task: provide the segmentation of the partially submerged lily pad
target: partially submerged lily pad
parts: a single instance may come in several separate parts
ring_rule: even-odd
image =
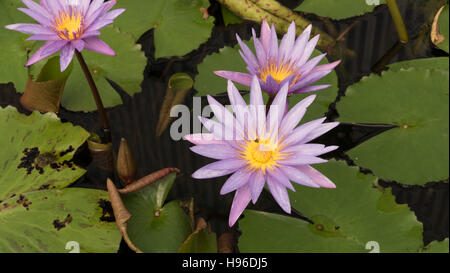
[[[243,233],[239,239],[239,248],[241,252],[369,252],[373,245],[378,246],[380,252],[417,252],[422,246],[422,224],[418,222],[414,213],[405,205],[396,204],[389,188],[382,190],[375,187],[377,183],[377,177],[360,173],[357,167],[348,167],[344,161],[331,160],[327,163],[314,166],[322,173],[332,180],[336,185],[336,189],[312,188],[294,185],[296,192],[289,192],[292,206],[314,222],[312,224],[297,218],[270,213],[248,210],[244,212],[244,217],[238,224]]]
[[[126,12],[116,19],[116,24],[120,29],[131,33],[137,39],[147,31],[153,28],[155,36],[155,58],[174,56],[182,56],[197,48],[201,44],[207,41],[211,34],[214,18],[211,16],[206,19],[204,11],[209,7],[209,1],[205,0],[153,0],[149,1],[135,0],[129,0],[125,1],[118,1],[117,8],[126,8]]]
[[[449,253],[449,238],[444,239],[446,240],[440,241],[434,241],[429,244],[425,247],[423,248],[421,252],[428,253]]]
[[[80,127],[75,127],[69,123],[62,123],[54,113],[41,114],[34,111],[29,117],[19,113],[14,107],[0,108],[0,121],[1,126],[0,141],[3,145],[0,165],[0,233],[4,235],[0,239],[0,252],[68,252],[65,245],[71,241],[77,242],[81,252],[117,252],[120,235],[112,222],[108,222],[109,210],[106,192],[88,189],[62,189],[78,179],[86,171],[74,165],[72,158],[77,148],[85,142],[90,134]]]
[[[127,221],[126,232],[133,245],[143,252],[176,252],[192,231],[189,218],[180,206],[180,201],[172,201],[164,205],[167,195],[175,180],[176,173],[172,172],[156,182],[136,192],[121,195],[124,204],[131,216]]]
[[[337,109],[340,116],[338,120],[343,122],[365,124],[388,124],[396,127],[366,141],[349,151],[348,154],[358,165],[371,170],[380,178],[392,180],[405,184],[415,184],[422,185],[428,182],[443,180],[449,178],[449,169],[448,165],[449,157],[449,105],[448,101],[449,83],[449,71],[440,68],[448,66],[448,58],[439,58],[426,61],[416,61],[412,64],[405,62],[401,63],[407,68],[402,70],[401,65],[394,65],[391,70],[383,73],[381,77],[376,75],[363,78],[360,82],[348,88],[345,95],[337,105]],[[438,68],[429,68],[430,64]]]
[[[298,7],[293,10],[298,11],[309,13],[312,13],[323,17],[327,17],[338,20],[361,15],[365,13],[370,12],[377,6],[387,2],[384,0],[361,0],[357,1],[353,0],[304,0]]]

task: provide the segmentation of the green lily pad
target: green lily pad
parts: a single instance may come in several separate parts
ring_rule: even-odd
[[[104,191],[76,188],[68,188],[60,190],[49,189],[20,194],[3,201],[0,205],[0,248],[0,252],[27,252],[64,253],[70,250],[83,253],[88,252],[107,252],[112,253],[117,252],[121,237],[114,222],[107,220],[110,215],[106,215],[102,206],[108,202],[108,194]]]
[[[377,6],[387,2],[384,0],[362,0],[358,1],[352,0],[304,0],[298,7],[293,10],[298,11],[309,13],[312,13],[323,17],[327,17],[338,20],[361,15],[365,13],[370,12]]]
[[[13,82],[16,88],[19,92],[23,92],[28,78],[27,69],[25,66],[28,58],[28,54],[34,42],[24,41],[29,36],[12,30],[5,29],[4,26],[17,23],[32,23],[34,20],[16,9],[23,6],[22,1],[10,0],[2,0],[0,3],[0,39],[1,43],[0,48],[0,75],[0,83],[4,83]]]
[[[0,252],[70,252],[65,248],[68,243],[83,252],[116,252],[120,241],[120,235],[114,223],[104,221],[108,219],[107,193],[102,191],[86,189],[63,189],[83,175],[85,171],[74,164],[72,160],[75,150],[85,142],[89,135],[83,128],[66,123],[62,123],[54,113],[41,114],[36,111],[29,116],[21,114],[13,107],[0,108],[0,141],[3,145],[0,161],[0,231]]]
[[[295,184],[296,192],[290,192],[291,206],[312,220],[312,224],[297,218],[262,212],[248,210],[244,212],[244,217],[239,223],[242,234],[239,240],[239,248],[241,252],[376,252],[416,252],[423,246],[422,237],[423,228],[421,223],[417,221],[415,214],[405,205],[396,204],[390,190],[385,188],[383,192],[373,186],[378,182],[375,176],[362,174],[357,167],[348,167],[344,161],[331,160],[327,163],[318,165],[314,167],[333,181],[336,185],[336,189],[312,188],[302,186]]]
[[[195,79],[195,83],[194,87],[198,92],[196,96],[214,95],[226,92],[227,80],[214,74],[213,71],[224,70],[246,73],[246,65],[239,53],[239,44],[234,47],[223,47],[218,53],[214,53],[206,57],[198,67],[199,73]],[[338,94],[338,80],[336,72],[334,71],[313,84],[332,84],[329,88],[314,92],[317,96],[314,103],[310,106],[302,121],[304,122],[323,117],[328,110],[329,105],[335,100]],[[306,94],[296,94],[289,96],[289,107],[293,106],[301,100],[314,93],[308,93]],[[244,41],[254,53],[253,40],[248,41]],[[237,88],[241,90],[249,90],[249,87],[238,84],[236,84]],[[311,58],[321,54],[319,50],[314,50]],[[325,57],[319,64],[325,64],[328,63]]]
[[[121,98],[107,80],[108,79],[119,85],[125,92],[132,96],[136,93],[141,92],[141,83],[143,80],[143,74],[147,61],[144,52],[141,51],[141,46],[135,43],[134,39],[129,34],[121,32],[112,25],[103,29],[100,38],[110,45],[116,53],[116,56],[109,56],[87,50],[82,52],[84,58],[90,69],[105,107],[111,107],[122,104]],[[73,70],[66,84],[62,99],[62,105],[66,108],[73,111],[93,111],[97,109],[90,88],[77,59],[74,57],[74,63]]]
[[[434,69],[446,70],[447,72],[449,69],[449,58],[447,57],[436,57],[434,58],[424,58],[405,61],[398,62],[388,65],[389,71],[396,71],[403,70],[411,68]]]
[[[116,6],[119,8],[126,8],[126,12],[116,19],[115,23],[119,28],[132,34],[137,39],[148,30],[154,28],[155,58],[174,56],[182,56],[197,48],[201,44],[207,41],[210,36],[214,23],[212,15],[204,20],[201,8],[206,10],[209,6],[209,1],[205,0],[155,0],[149,1],[131,0],[119,1]]]
[[[430,60],[415,68],[408,64],[404,66],[408,69],[395,68],[391,71],[384,72],[381,77],[376,75],[363,78],[360,82],[348,88],[345,95],[337,105],[337,109],[340,116],[338,120],[344,122],[366,124],[390,124],[396,127],[366,141],[349,151],[348,155],[354,160],[357,165],[370,169],[380,178],[394,180],[404,184],[415,184],[422,185],[431,181],[440,181],[448,178],[449,172],[448,164],[449,160],[449,132],[449,106],[448,102],[449,82],[449,70],[431,69],[426,65],[442,62],[448,62],[448,58],[443,58],[439,60]],[[435,66],[443,68],[444,64],[439,64]]]
[[[440,48],[448,53],[449,51],[449,6],[447,5],[441,9],[438,13],[435,18],[432,29],[431,34],[431,38],[433,43]]]
[[[427,245],[422,251],[422,252],[429,253],[449,253],[449,238],[444,239],[446,240],[440,241],[434,241]]]
[[[215,232],[210,232],[205,228],[191,234],[180,247],[177,252],[180,253],[217,253],[217,240]]]
[[[54,113],[41,114],[37,111],[28,116],[19,113],[14,107],[0,108],[0,143],[2,143],[2,155],[0,159],[0,200],[5,200],[13,195],[32,191],[42,188],[63,188],[76,180],[84,174],[85,170],[76,166],[71,160],[75,150],[85,142],[89,135],[83,128],[67,123],[62,123]]]
[[[161,252],[171,252],[175,253],[192,231],[189,218],[180,206],[180,201],[172,201],[164,205],[165,200],[169,191],[173,184],[177,173],[173,172],[160,180],[136,192],[128,194],[121,195],[122,200],[126,208],[132,216],[127,222],[127,233],[130,239],[137,248],[146,253]]]

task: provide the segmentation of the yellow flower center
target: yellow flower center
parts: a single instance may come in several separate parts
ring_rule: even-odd
[[[279,152],[280,148],[278,147],[278,143],[271,143],[270,139],[264,140],[257,140],[252,141],[246,141],[243,146],[244,150],[241,152],[243,159],[247,160],[248,166],[252,169],[261,169],[264,173],[267,168],[272,169],[273,167],[278,165],[277,160],[282,159],[286,154]]]
[[[294,74],[295,74],[294,78],[291,84],[291,86],[296,82],[300,75],[298,73],[293,65],[289,63],[284,63],[284,62],[279,65],[278,66],[276,60],[272,60],[268,62],[267,66],[261,69],[260,71],[259,78],[265,82],[266,82],[269,75],[275,80],[279,83],[281,82],[288,77]]]
[[[84,29],[84,19],[82,15],[78,11],[76,8],[71,8],[70,11],[60,11],[58,15],[54,20],[54,27],[59,36],[60,37],[65,40],[71,40],[79,38],[82,34]]]

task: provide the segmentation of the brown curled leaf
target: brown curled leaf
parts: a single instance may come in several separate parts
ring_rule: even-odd
[[[160,170],[159,170],[148,175],[143,177],[140,179],[130,184],[123,188],[118,190],[119,193],[124,194],[135,192],[157,181],[172,172],[177,172],[179,174],[180,170],[176,168],[165,168]]]
[[[207,223],[202,217],[199,217],[197,221],[195,231],[189,235],[180,247],[177,252],[180,253],[217,253],[217,246],[216,237],[215,233],[211,232]]]
[[[131,241],[128,236],[127,231],[127,222],[132,216],[127,210],[123,203],[119,193],[113,182],[108,178],[107,181],[107,188],[109,195],[114,214],[119,231],[122,235],[129,248],[138,253],[143,252],[137,248]]]

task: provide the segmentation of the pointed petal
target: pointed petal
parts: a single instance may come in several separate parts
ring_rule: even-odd
[[[196,145],[211,144],[224,144],[225,142],[219,139],[215,138],[216,137],[212,134],[204,134],[198,133],[200,134],[193,134],[185,135],[183,138],[188,141]]]
[[[248,204],[250,202],[251,198],[250,190],[248,185],[245,185],[237,190],[235,195],[233,201],[230,211],[229,222],[229,227],[233,226]]]
[[[309,107],[316,97],[316,95],[311,95],[304,99],[298,103],[293,107],[291,109],[284,117],[280,127],[280,136],[282,136],[286,135],[292,131],[298,124],[301,120],[306,112],[307,107]]]
[[[245,164],[245,161],[241,159],[225,159],[209,164],[199,169],[191,175],[193,178],[200,179],[211,178],[223,176],[232,173],[246,165]]]
[[[18,10],[26,14],[41,24],[45,26],[49,26],[51,23],[48,16],[43,15],[43,14],[35,10],[23,8],[18,8]]]
[[[269,121],[268,127],[269,125],[268,129],[269,135],[273,137],[278,137],[273,134],[277,133],[280,126],[280,124],[285,112],[287,96],[289,86],[289,82],[283,85],[283,86],[276,95],[271,105],[270,104],[269,112],[267,118],[268,123]]]
[[[51,34],[55,34],[55,32],[47,28],[37,24],[30,24],[20,23],[18,24],[14,24],[5,26],[5,28],[21,32],[28,34],[34,34],[32,35],[41,34],[46,34],[50,35]]]
[[[93,51],[107,55],[112,55],[112,56],[116,55],[115,53],[107,44],[97,37],[93,36],[94,37],[91,37],[83,39],[85,43],[85,49]]]
[[[29,66],[45,58],[46,58],[59,50],[66,44],[67,44],[67,41],[63,41],[63,43],[60,42],[62,41],[48,41],[40,48],[36,51],[34,55],[30,58],[26,64],[26,66]]]
[[[305,174],[311,178],[314,182],[322,187],[327,188],[336,188],[335,184],[329,179],[318,171],[312,167],[307,165],[303,165],[305,166],[297,166],[298,169]]]
[[[298,89],[292,91],[292,94],[300,94],[305,93],[312,92],[320,90],[325,89],[331,86],[332,85],[326,84],[328,85],[317,85],[309,86]]]
[[[290,25],[286,34],[284,35],[280,44],[279,51],[279,57],[281,61],[286,60],[288,60],[289,55],[292,50],[293,46],[294,46],[295,38],[296,33],[295,32],[296,26],[294,21],[292,21]]]
[[[201,145],[190,147],[190,150],[200,155],[211,158],[215,159],[219,159],[236,158],[239,156],[238,152],[228,144],[208,144],[204,145]]]
[[[286,165],[280,165],[279,168],[284,174],[288,176],[289,180],[295,183],[306,186],[315,188],[319,188],[320,186],[316,183],[308,176],[295,167]]]
[[[302,55],[297,64],[299,67],[305,64],[310,57],[313,52],[318,41],[320,36],[319,34],[315,36],[314,36],[306,45]]]
[[[293,191],[295,191],[294,187],[292,185],[289,180],[288,176],[282,171],[277,167],[272,168],[274,169],[267,169],[268,176],[271,176],[272,180],[275,181],[281,185],[292,190]]]
[[[220,191],[220,195],[224,195],[238,189],[247,184],[252,173],[244,167],[243,167],[232,174],[227,180],[222,187]]]
[[[278,62],[278,39],[276,31],[274,27],[274,25],[272,25],[271,30],[271,35],[269,48],[268,55],[268,59],[271,60],[277,60]]]
[[[339,125],[339,122],[330,122],[328,123],[322,124],[317,127],[312,131],[303,139],[301,141],[302,143],[306,143],[324,134]]]
[[[263,19],[261,26],[260,37],[261,42],[263,47],[267,54],[268,51],[269,53],[269,47],[271,34],[271,30],[266,20],[267,19]]]
[[[291,208],[288,194],[286,188],[275,180],[272,176],[268,176],[267,179],[267,183],[270,191],[275,200],[286,213],[291,213]]]
[[[293,130],[291,134],[287,136],[287,138],[282,141],[282,145],[286,147],[289,146],[293,145],[297,143],[304,143],[308,142],[303,140],[317,128],[321,125],[320,124],[327,118],[322,118],[318,119],[305,123]]]
[[[225,71],[214,71],[214,75],[215,73],[216,75],[232,81],[246,86],[250,86],[251,84],[251,82],[252,76],[249,74],[239,72]]]
[[[306,45],[311,33],[312,25],[309,25],[297,39],[292,50],[290,57],[293,63],[298,61],[301,57],[302,56]]]
[[[327,162],[327,160],[315,156],[298,154],[293,154],[288,156],[288,158],[280,160],[280,163],[284,165],[289,165],[294,166],[301,165],[318,164]]]
[[[265,177],[261,171],[254,171],[252,175],[249,180],[250,191],[253,204],[255,204],[257,201],[264,187],[265,183]]]
[[[65,71],[68,66],[72,60],[74,54],[74,50],[75,50],[72,44],[73,43],[68,43],[61,49],[60,62],[60,66],[61,72]]]
[[[247,64],[253,67],[258,67],[257,59],[256,58],[252,51],[251,51],[245,43],[243,43],[239,36],[239,35],[236,34],[236,38],[243,53],[245,57],[246,61]]]

